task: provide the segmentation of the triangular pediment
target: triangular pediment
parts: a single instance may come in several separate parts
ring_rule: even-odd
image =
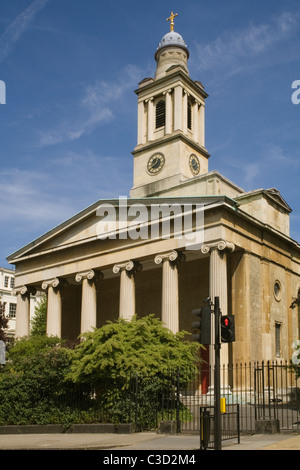
[[[199,196],[201,197],[140,198],[138,199],[130,198],[106,200],[100,200],[35,240],[30,243],[8,257],[8,263],[15,264],[25,258],[49,254],[71,248],[81,247],[85,244],[94,243],[101,243],[109,238],[115,244],[115,248],[122,246],[122,241],[124,238],[121,234],[128,229],[128,225],[136,223],[139,207],[145,207],[150,215],[151,206],[158,206],[162,205],[171,208],[175,203],[184,206],[188,204],[196,205],[194,204],[209,205],[218,202],[222,204],[227,196]],[[170,216],[167,210],[166,217]],[[235,204],[232,199],[230,204]],[[146,224],[150,221],[148,217]],[[101,251],[101,244],[99,248]]]
[[[259,197],[264,197],[268,199],[270,203],[274,204],[275,203],[281,207],[281,209],[288,213],[292,212],[292,210],[280,193],[276,188],[272,188],[268,189],[259,189],[247,192],[244,193],[236,197],[237,201],[241,202],[248,199],[248,200]]]
[[[13,263],[23,257],[35,254],[69,246],[83,241],[93,237],[96,232],[96,213],[98,206],[99,208],[100,200],[64,222],[43,235],[39,237],[16,252],[12,254],[7,258],[8,262]]]
[[[275,188],[272,188],[265,190],[266,194],[272,199],[285,209],[288,212],[292,212],[292,210],[285,200],[281,195],[279,191]]]

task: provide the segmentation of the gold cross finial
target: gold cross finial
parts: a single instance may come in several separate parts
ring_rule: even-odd
[[[168,20],[166,21],[170,21],[170,32],[173,31],[174,31],[174,18],[179,15],[176,13],[175,15],[172,10],[170,17],[166,19]]]

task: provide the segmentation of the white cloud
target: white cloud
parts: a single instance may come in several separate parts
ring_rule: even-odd
[[[286,152],[281,146],[273,144],[270,144],[265,150],[264,152],[265,158],[269,164],[281,166],[283,165],[287,165],[290,167],[288,168],[295,167],[299,167],[300,163],[300,159],[296,159],[291,156],[286,154]]]
[[[255,66],[259,66],[257,60],[261,56],[265,57],[265,53],[269,52],[273,46],[277,45],[281,42],[299,27],[299,15],[286,12],[273,19],[268,23],[256,24],[242,30],[228,32],[221,37],[216,38],[214,41],[208,44],[197,44],[197,56],[194,63],[198,62],[198,68],[205,70],[215,70],[219,74],[219,68],[226,69],[226,74],[231,75],[237,73],[249,67],[249,63],[251,62],[250,68],[253,69],[253,61],[250,59],[255,59]],[[285,53],[284,57],[285,61],[287,57]]]
[[[8,27],[0,37],[0,62],[4,61],[12,51],[14,46],[24,32],[28,28],[30,24],[34,19],[36,15],[39,11],[45,7],[49,0],[35,0],[19,15],[16,18]]]
[[[225,173],[227,169],[231,173],[231,177],[242,187],[246,190],[256,189],[257,181],[262,181],[262,176],[266,179],[265,174],[272,175],[272,179],[279,174],[283,174],[283,172],[294,171],[299,168],[300,160],[293,157],[293,155],[288,155],[282,146],[270,143],[260,147],[255,158],[250,159],[244,158],[241,161],[239,158],[228,155],[224,155],[222,158],[224,165]]]
[[[57,204],[58,201],[53,198],[47,191],[47,178],[50,178],[45,173],[32,170],[20,170],[16,168],[5,169],[0,171],[0,197],[1,215],[2,223],[9,222],[14,222],[15,225],[23,224],[25,220],[27,224],[42,224],[46,221],[53,222],[63,216],[70,207],[65,207],[64,204]]]
[[[126,94],[137,82],[141,75],[141,70],[135,66],[129,65],[122,71],[120,76],[116,82],[96,81],[93,85],[89,85],[85,88],[81,97],[76,97],[75,104],[70,102],[69,113],[65,107],[68,116],[54,128],[40,133],[39,146],[46,146],[75,140],[79,138],[83,135],[92,132],[99,124],[108,122],[114,118],[116,110],[120,111],[121,107],[121,100]]]
[[[87,150],[84,155],[69,152],[56,158],[51,159],[38,169],[30,169],[8,168],[0,170],[0,195],[1,221],[4,226],[12,222],[16,228],[26,227],[32,229],[48,230],[59,223],[65,220],[99,199],[116,197],[116,188],[123,193],[128,193],[127,185],[131,175],[131,165],[129,169],[125,159],[109,156],[104,157]]]

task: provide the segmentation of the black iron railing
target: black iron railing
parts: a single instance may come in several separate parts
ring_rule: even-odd
[[[131,375],[114,379],[103,384],[79,386],[70,385],[68,389],[62,387],[51,395],[38,397],[37,404],[47,418],[47,424],[53,422],[57,424],[61,418],[64,423],[130,423],[136,431],[157,430],[162,423],[171,422],[176,432],[200,432],[201,424],[201,409],[211,410],[214,405],[213,369],[204,366],[200,369],[192,369],[166,371],[150,376]],[[264,362],[244,364],[226,365],[221,367],[220,380],[220,396],[225,399],[227,412],[222,417],[222,440],[239,432],[250,433],[255,431],[257,421],[274,419],[279,421],[280,430],[300,431],[300,394],[299,383],[295,372],[287,363]],[[35,406],[33,402],[26,415],[26,424],[40,424],[35,421]],[[238,404],[238,423],[230,413],[236,413]],[[20,424],[11,421],[2,424]],[[213,423],[209,426],[212,430]]]

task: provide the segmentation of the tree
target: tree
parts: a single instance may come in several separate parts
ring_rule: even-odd
[[[134,316],[131,321],[119,320],[115,323],[109,322],[102,327],[84,335],[84,340],[73,350],[73,360],[69,377],[76,383],[99,383],[109,379],[126,378],[130,374],[153,375],[166,369],[189,368],[200,360],[197,354],[200,344],[185,340],[186,332],[181,332],[174,334],[164,326],[160,320],[151,315],[138,319]]]
[[[62,341],[54,336],[50,338],[45,336],[34,336],[17,340],[14,346],[9,350],[7,363],[0,374],[0,425],[9,424],[44,424],[54,422],[60,422],[64,419],[60,404],[63,396],[68,396],[70,386],[65,381],[65,377],[70,365],[70,350],[64,347]]]
[[[175,334],[168,330],[160,320],[151,315],[139,319],[135,316],[131,321],[119,320],[115,323],[109,322],[102,327],[84,335],[83,340],[74,350],[70,372],[67,376],[69,380],[82,387],[93,390],[94,406],[100,410],[105,410],[107,422],[130,422],[133,416],[143,416],[142,422],[147,421],[147,426],[151,427],[155,426],[156,420],[175,412],[175,400],[177,385],[181,386],[188,383],[195,377],[195,364],[200,362],[197,353],[200,347],[199,343],[186,340],[186,331]],[[189,419],[189,412],[182,403],[179,407],[185,419]]]
[[[32,320],[31,323],[31,335],[36,336],[42,335],[46,335],[46,331],[47,311],[47,297],[45,296],[35,308],[35,315]]]

